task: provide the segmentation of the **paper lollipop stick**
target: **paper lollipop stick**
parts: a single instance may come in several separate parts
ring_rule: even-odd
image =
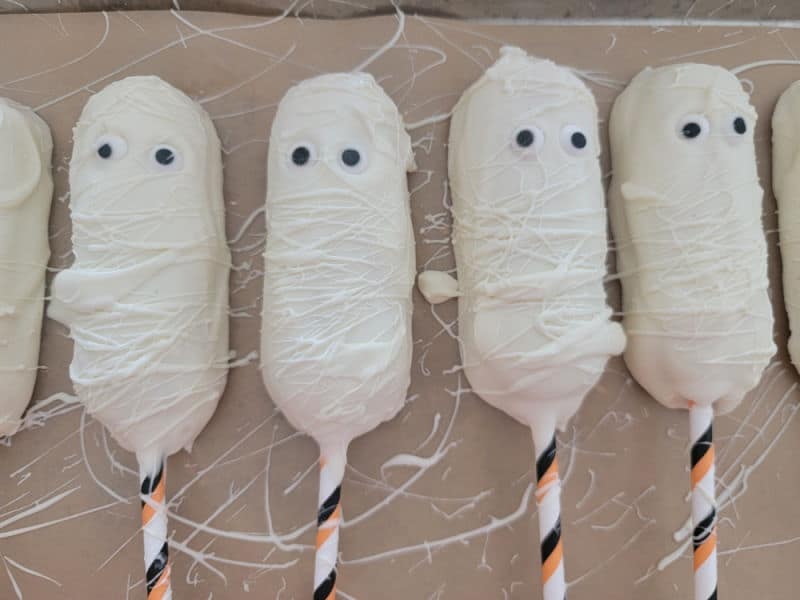
[[[142,520],[144,539],[144,554],[146,574],[147,600],[171,600],[172,596],[170,584],[170,567],[168,557],[167,528],[167,514],[165,500],[165,460],[161,458],[153,469],[146,461],[140,461],[140,468],[142,511]]]
[[[566,589],[563,559],[563,549],[561,535],[560,496],[561,486],[556,455],[556,440],[554,434],[548,445],[542,450],[535,445],[537,456],[536,466],[537,472],[537,484],[536,497],[538,509],[539,530],[541,549],[543,600],[564,600],[566,596]]]
[[[693,543],[694,560],[695,600],[717,600],[717,535],[716,528],[717,518],[715,494],[715,455],[712,434],[713,408],[709,406],[699,406],[692,404],[690,410],[691,467]]]
[[[316,552],[314,586],[314,600],[334,600],[336,596],[336,589],[339,530],[341,519],[341,488],[346,460],[341,453],[330,454],[323,452],[320,459],[320,474],[318,524],[318,531],[316,541]]]

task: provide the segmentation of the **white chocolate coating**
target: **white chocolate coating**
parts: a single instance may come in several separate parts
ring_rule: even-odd
[[[626,342],[620,325],[611,321],[603,283],[606,274],[607,224],[599,159],[596,104],[590,90],[570,71],[545,60],[530,57],[518,48],[503,48],[501,58],[462,96],[452,115],[449,146],[449,175],[453,198],[454,242],[459,281],[459,333],[464,370],[474,391],[486,401],[533,428],[534,439],[546,444],[557,427],[562,429],[603,373],[608,357],[621,353]],[[517,135],[525,130],[534,133],[533,144],[524,149],[517,143]],[[574,147],[572,135],[583,135],[583,148]]]
[[[50,254],[48,238],[48,225],[53,187],[51,168],[52,140],[48,125],[30,109],[7,99],[0,98],[0,436],[13,434],[21,424],[20,418],[30,400],[37,376],[45,287],[45,273]]]
[[[800,295],[800,163],[798,159],[800,155],[800,82],[795,82],[781,96],[776,106],[772,121],[773,161],[773,189],[777,200],[780,237],[780,246],[783,274],[783,290],[786,309],[788,314],[791,333],[788,343],[789,356],[796,368],[800,368]]]
[[[731,411],[758,382],[775,349],[772,337],[773,318],[768,293],[766,242],[762,226],[762,191],[758,178],[753,137],[757,116],[736,76],[721,67],[695,64],[682,64],[641,71],[614,104],[610,124],[613,176],[610,192],[610,211],[623,290],[624,324],[629,343],[624,357],[633,376],[657,400],[670,408],[687,408],[691,402],[706,406],[714,404],[717,412]],[[688,139],[683,131],[687,126],[699,135]],[[736,119],[743,127],[736,132]]]
[[[212,416],[225,385],[228,368],[228,283],[230,256],[225,236],[220,144],[211,121],[203,109],[178,90],[156,77],[131,77],[111,84],[88,101],[74,130],[74,146],[70,169],[72,234],[75,264],[55,277],[49,315],[68,326],[75,345],[70,372],[78,398],[97,419],[107,426],[120,445],[149,461],[188,448]],[[157,150],[170,149],[174,160],[167,166],[156,161]],[[100,154],[106,144],[113,152],[105,159]]]
[[[325,453],[342,452],[351,440],[393,417],[403,406],[410,381],[412,292],[415,269],[415,254],[406,172],[414,167],[410,140],[396,106],[369,74],[360,73],[323,75],[303,82],[290,89],[280,103],[272,128],[269,150],[266,207],[267,234],[262,325],[262,376],[271,398],[295,427],[315,438]],[[362,160],[353,168],[345,166],[341,155],[347,148],[357,149]],[[292,154],[299,146],[309,149],[308,162],[300,167],[292,162]]]

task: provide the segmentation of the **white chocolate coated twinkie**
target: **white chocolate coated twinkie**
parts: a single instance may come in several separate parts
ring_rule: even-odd
[[[340,73],[311,78],[290,89],[280,103],[272,127],[269,150],[266,207],[267,233],[261,343],[262,376],[271,398],[295,427],[315,438],[325,454],[341,454],[351,440],[394,416],[403,407],[410,381],[412,292],[415,269],[415,252],[406,173],[414,167],[410,140],[395,104],[368,73]]]
[[[220,144],[210,117],[189,97],[157,77],[130,77],[110,85],[89,99],[74,130],[74,146],[70,166],[73,266],[55,276],[49,315],[68,326],[75,346],[70,372],[78,399],[108,428],[119,443],[146,461],[190,447],[213,413],[226,383],[228,368],[228,284],[230,257],[225,235]]]
[[[682,64],[642,70],[614,103],[610,124],[613,171],[609,203],[623,294],[624,326],[629,340],[624,359],[634,377],[657,400],[670,408],[687,408],[691,402],[714,406],[719,413],[732,410],[757,383],[775,351],[772,310],[768,293],[767,252],[762,222],[762,192],[757,175],[754,133],[757,116],[738,78],[721,67],[698,64]]]
[[[51,166],[52,142],[49,127],[30,108],[0,97],[0,436],[13,434],[21,424],[20,418],[31,398],[37,375],[45,289],[45,273],[50,254],[48,238],[48,225],[53,189]]]
[[[800,365],[800,163],[798,159],[800,155],[800,82],[796,82],[783,93],[778,102],[772,119],[773,165],[773,187],[778,207],[780,246],[783,275],[783,292],[791,333],[788,344],[789,356],[797,369]]]
[[[599,157],[597,107],[591,91],[570,71],[551,62],[526,55],[521,49],[506,47],[498,61],[464,93],[454,110],[450,130],[448,171],[453,202],[454,229],[453,238],[458,274],[460,347],[464,370],[473,390],[486,401],[533,428],[534,438],[546,445],[556,428],[563,428],[601,376],[609,357],[621,353],[626,342],[620,325],[612,322],[603,282],[606,274],[607,222]]]

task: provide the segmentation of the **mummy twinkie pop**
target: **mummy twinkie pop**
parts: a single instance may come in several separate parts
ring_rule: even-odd
[[[427,299],[440,300],[459,294],[459,339],[464,370],[473,390],[485,400],[531,428],[536,453],[544,599],[563,600],[566,591],[561,547],[560,492],[554,432],[563,428],[601,376],[609,358],[622,352],[626,341],[619,324],[612,322],[603,284],[607,249],[605,202],[599,160],[597,109],[592,93],[572,72],[545,60],[530,57],[518,48],[503,48],[501,57],[458,101],[451,121],[448,169],[453,200],[454,241],[459,287],[438,274],[421,274],[420,286]]]
[[[339,525],[341,520],[340,493],[349,442],[394,416],[403,406],[410,381],[412,292],[415,270],[415,255],[406,173],[414,167],[410,140],[396,106],[370,75],[362,73],[324,75],[302,82],[289,90],[278,107],[270,137],[266,207],[267,234],[262,325],[262,374],[268,393],[292,425],[316,439],[321,452],[317,549],[314,586],[314,600],[332,600],[335,596]]]
[[[777,104],[772,121],[773,151],[773,187],[778,205],[778,212],[780,236],[780,245],[783,273],[783,288],[785,304],[789,319],[791,334],[788,344],[789,355],[796,368],[800,368],[800,163],[798,159],[800,148],[800,82],[796,82],[783,93]]]
[[[694,542],[695,599],[716,598],[716,503],[714,499],[714,455],[711,424],[714,410],[722,412],[734,409],[746,393],[756,385],[775,350],[772,338],[773,317],[768,295],[766,243],[761,221],[762,193],[757,174],[753,134],[757,116],[736,76],[721,67],[686,63],[641,71],[615,102],[610,123],[613,175],[610,192],[610,210],[623,293],[624,327],[629,340],[624,359],[634,377],[657,400],[669,408],[690,409]]]
[[[49,127],[31,109],[0,97],[0,436],[11,435],[22,425],[20,418],[31,397],[37,374],[44,298],[45,274],[50,253],[48,239],[48,225],[53,186],[51,168],[52,142]]]
[[[131,77],[110,85],[89,99],[75,128],[70,172],[72,231],[74,265],[55,276],[49,315],[68,326],[75,346],[70,372],[78,399],[106,427],[121,446],[135,453],[140,465],[148,600],[170,599],[165,492],[165,458],[191,445],[212,416],[225,386],[228,368],[228,280],[230,257],[225,235],[220,144],[209,116],[186,95],[156,77]]]

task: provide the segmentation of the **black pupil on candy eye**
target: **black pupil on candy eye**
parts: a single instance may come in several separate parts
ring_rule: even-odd
[[[175,156],[172,150],[165,148],[161,148],[156,151],[155,157],[157,162],[162,165],[170,165],[175,160]]]
[[[584,134],[580,132],[574,132],[571,137],[571,142],[573,146],[577,149],[583,149],[587,144],[587,140]]]
[[[737,134],[743,135],[747,130],[746,121],[741,117],[737,117],[734,121],[733,126],[734,124],[734,129]]]
[[[291,157],[294,164],[298,166],[303,166],[309,161],[310,157],[310,153],[309,149],[304,146],[299,146],[293,150]]]
[[[353,149],[345,149],[342,154],[342,162],[349,167],[353,167],[359,164],[361,158],[360,154],[357,150]]]
[[[105,143],[98,148],[97,152],[100,157],[104,159],[109,158],[112,154],[112,150],[111,146],[107,143]]]
[[[695,138],[699,136],[702,130],[699,124],[695,122],[690,122],[685,124],[682,130],[683,135],[687,138],[691,139]]]
[[[527,148],[531,146],[534,142],[534,134],[531,130],[527,129],[523,129],[517,133],[516,138],[516,142],[519,146],[523,148]]]

